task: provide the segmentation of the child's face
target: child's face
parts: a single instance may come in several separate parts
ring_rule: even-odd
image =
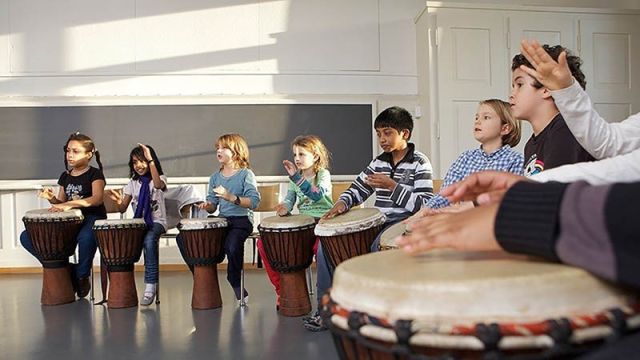
[[[406,130],[399,131],[393,128],[389,127],[383,127],[375,129],[379,144],[383,151],[387,153],[402,149],[405,147],[408,137],[408,131]]]
[[[141,176],[145,175],[148,171],[148,163],[146,160],[138,158],[137,156],[132,156],[132,163],[134,171],[140,176]]]
[[[536,110],[541,106],[545,99],[544,95],[545,89],[543,88],[538,89],[534,87],[535,79],[520,69],[518,68],[512,72],[512,90],[509,99],[513,115],[517,119],[528,120],[532,117]]]
[[[487,104],[483,104],[478,107],[475,117],[474,126],[474,138],[479,142],[484,144],[497,139],[506,134],[505,132],[509,129],[507,124],[503,125],[499,116],[493,108]]]
[[[294,160],[296,167],[300,170],[306,170],[312,167],[317,159],[317,158],[313,153],[302,147],[293,145],[293,150]]]
[[[69,166],[74,167],[82,167],[86,166],[89,162],[91,158],[92,154],[89,152],[87,152],[80,142],[75,140],[68,141],[66,152],[66,158]]]
[[[233,162],[233,152],[228,148],[222,146],[218,144],[217,146],[216,144],[216,153],[218,161],[223,165],[230,164]]]

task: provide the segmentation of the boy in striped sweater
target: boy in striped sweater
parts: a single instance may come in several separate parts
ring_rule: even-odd
[[[362,203],[375,193],[376,197],[375,206],[387,217],[382,232],[388,227],[407,218],[419,210],[424,202],[428,201],[433,196],[432,167],[427,156],[415,150],[414,144],[408,142],[411,136],[413,128],[413,119],[408,111],[399,107],[392,107],[385,110],[376,117],[374,126],[379,143],[384,152],[374,158],[364,171],[360,173],[351,185],[340,197],[334,206],[324,215],[323,219],[331,218],[346,212],[351,208]],[[317,260],[317,290],[318,302],[331,285],[333,269],[330,268],[320,244],[318,249]],[[320,331],[326,329],[317,313],[305,319],[305,328],[312,331]],[[380,241],[378,236],[371,247],[377,250]]]

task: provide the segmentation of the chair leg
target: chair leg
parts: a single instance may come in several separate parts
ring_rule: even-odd
[[[240,295],[239,306],[242,307],[246,307],[247,305],[245,299],[244,293],[245,289],[245,284],[244,269],[242,269],[241,272],[241,278]]]
[[[309,295],[314,295],[313,277],[312,274],[311,267],[308,267],[306,270],[306,275],[308,288],[309,290]]]
[[[156,283],[156,297],[155,301],[156,305],[160,304],[160,293],[159,288],[160,290],[159,283],[160,271],[159,252],[159,243],[158,246],[158,251],[156,252],[158,256],[157,260],[156,258],[156,262],[158,265],[158,279]]]
[[[90,297],[90,301],[93,303],[95,299],[94,288],[94,277],[93,264],[92,264],[90,269],[91,275],[91,286]]]

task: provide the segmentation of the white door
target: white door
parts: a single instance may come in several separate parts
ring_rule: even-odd
[[[584,63],[583,67],[587,82],[587,90],[601,116],[611,122],[623,120],[631,114],[640,112],[640,93],[638,85],[640,81],[640,73],[637,69],[640,49],[640,34],[639,17],[630,15],[602,15],[579,21],[581,44],[580,54]]]
[[[437,30],[438,97],[439,119],[434,119],[439,125],[440,162],[437,176],[442,178],[451,164],[462,151],[480,146],[473,137],[473,123],[479,100],[493,98],[506,99],[508,79],[505,69],[507,65],[505,29],[504,17],[501,12],[483,10],[441,9],[436,14]]]

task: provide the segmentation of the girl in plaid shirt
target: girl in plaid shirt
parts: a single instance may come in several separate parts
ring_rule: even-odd
[[[512,149],[519,143],[521,136],[521,129],[520,120],[515,119],[512,115],[509,103],[496,99],[480,101],[474,123],[474,138],[481,143],[480,147],[472,150],[468,150],[462,153],[451,166],[447,172],[442,185],[442,189],[465,178],[473,173],[485,170],[493,170],[510,172],[522,176],[524,159],[522,154]],[[423,207],[434,209],[446,207],[450,205],[449,201],[444,197],[437,194],[423,203]]]

